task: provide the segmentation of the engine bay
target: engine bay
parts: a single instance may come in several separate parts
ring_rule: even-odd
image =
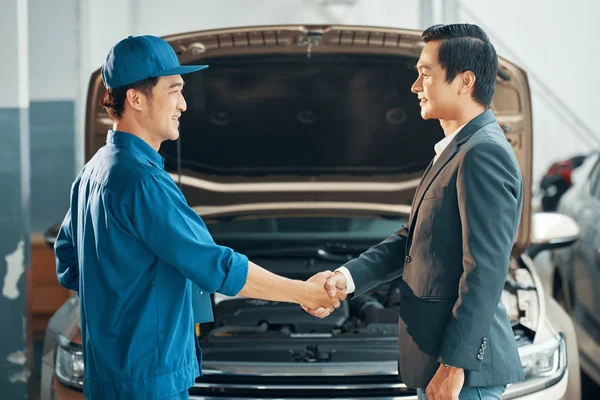
[[[345,301],[327,317],[322,319],[314,317],[305,312],[298,305],[290,303],[252,299],[237,296],[231,297],[216,293],[211,296],[213,305],[214,322],[201,325],[202,337],[236,336],[261,334],[270,337],[329,337],[352,334],[360,334],[368,336],[397,336],[399,312],[401,297],[401,277],[393,281],[382,284],[369,292]],[[529,272],[526,268],[521,268],[516,260],[512,260],[502,297],[516,337],[530,336],[536,330],[537,320],[539,314],[536,289]],[[319,271],[333,270],[342,263],[337,260],[333,262],[302,257],[292,258],[274,257],[267,259],[259,260],[259,264],[279,275],[294,279],[306,280]],[[352,254],[353,258],[359,254]]]
[[[342,301],[340,307],[332,312],[328,317],[320,319],[306,313],[298,305],[290,303],[260,300],[241,297],[229,297],[217,293],[213,295],[213,303],[214,323],[209,329],[208,336],[227,336],[254,333],[279,334],[292,337],[309,336],[332,336],[347,333],[359,333],[385,335],[397,335],[400,296],[398,285],[392,282],[382,285],[370,292],[349,300]]]

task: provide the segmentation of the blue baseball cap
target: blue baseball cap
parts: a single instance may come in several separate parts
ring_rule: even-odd
[[[107,56],[106,61],[102,69],[102,76],[105,87],[111,89],[128,85],[145,79],[165,76],[186,74],[207,68],[207,65],[181,66],[175,52],[168,42],[161,38],[154,36],[146,35],[144,36],[131,36],[122,40],[112,47]]]

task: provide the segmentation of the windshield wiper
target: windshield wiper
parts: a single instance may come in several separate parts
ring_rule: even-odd
[[[335,254],[323,249],[317,249],[317,254],[320,258],[328,261],[341,262],[343,263],[349,261],[354,258],[351,254]]]

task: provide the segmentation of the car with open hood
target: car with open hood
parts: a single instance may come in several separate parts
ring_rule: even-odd
[[[252,27],[193,32],[165,37],[184,64],[210,64],[204,72],[185,76],[187,109],[181,118],[179,141],[165,142],[159,151],[165,159],[165,168],[180,187],[190,206],[202,216],[216,243],[234,248],[265,268],[290,278],[305,279],[320,271],[334,269],[390,235],[406,222],[416,187],[434,154],[434,144],[444,136],[438,121],[423,121],[416,96],[409,90],[417,75],[415,67],[423,45],[420,31],[371,27],[295,25]],[[398,281],[393,281],[346,302],[325,319],[313,318],[296,305],[212,294],[214,321],[195,327],[203,349],[203,374],[189,391],[191,399],[295,398],[416,399],[416,392],[398,379]],[[539,251],[571,244],[577,239],[577,228],[570,219],[551,214],[531,217],[532,121],[529,87],[525,71],[501,57],[492,108],[518,159],[524,179],[524,209],[502,298],[510,317],[526,380],[509,386],[503,398],[547,399],[578,398],[578,362],[569,318],[543,291],[531,256]],[[51,319],[46,334],[42,362],[42,399],[82,399],[83,368],[79,329],[79,303],[75,293]],[[99,69],[91,75],[88,93],[85,132],[86,161],[103,145],[112,122],[99,104],[104,88]],[[47,232],[49,245],[56,232]]]

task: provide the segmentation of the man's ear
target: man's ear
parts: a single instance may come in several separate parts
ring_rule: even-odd
[[[473,92],[476,79],[476,78],[475,74],[471,71],[468,70],[463,73],[462,74],[460,85],[460,94],[463,94]]]
[[[126,97],[125,101],[129,104],[129,106],[136,110],[141,111],[142,109],[142,103],[144,100],[142,97],[142,93],[134,89],[128,89],[126,93]]]

